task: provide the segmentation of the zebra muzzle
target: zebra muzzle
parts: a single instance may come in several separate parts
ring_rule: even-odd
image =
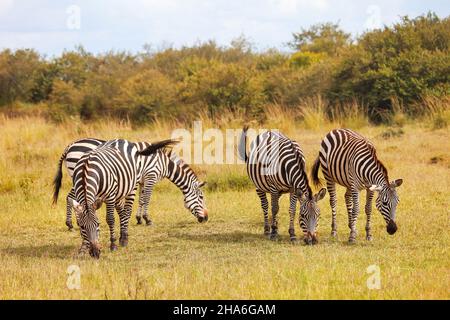
[[[318,244],[318,238],[316,233],[312,233],[308,232],[304,239],[305,243],[305,244],[310,245],[314,245]]]
[[[207,222],[208,220],[208,213],[207,209],[204,209],[202,215],[198,215],[198,217],[197,218],[199,223]]]
[[[100,244],[97,242],[92,242],[90,245],[90,251],[89,249],[90,256],[96,259],[99,259],[101,250],[100,248]]]
[[[387,231],[389,235],[394,235],[396,232],[398,228],[395,222],[396,221],[391,220],[390,221],[387,226]]]

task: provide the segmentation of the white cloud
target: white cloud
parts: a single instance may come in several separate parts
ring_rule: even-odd
[[[313,0],[315,1],[309,0],[269,0],[269,4],[275,8],[279,13],[289,15],[295,14],[299,10],[305,9],[310,10],[310,9],[322,11],[328,9],[329,5],[328,0]]]
[[[12,0],[1,0],[0,3],[0,16],[1,16],[9,12],[9,11],[13,6],[14,5],[14,1]]]
[[[179,6],[177,5],[179,4],[177,0],[142,0],[138,1],[147,9],[152,10],[152,9],[157,10],[162,10],[160,9],[167,10],[173,9]]]

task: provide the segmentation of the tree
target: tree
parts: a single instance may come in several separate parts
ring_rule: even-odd
[[[13,51],[7,49],[0,53],[0,105],[9,104],[16,101],[30,102],[32,95],[32,90],[37,72],[43,63],[38,53],[29,49]]]
[[[317,24],[312,26],[308,29],[302,29],[301,32],[293,33],[294,39],[290,42],[288,44],[292,49],[303,52],[324,53],[333,56],[337,54],[341,48],[347,47],[350,43],[350,34],[345,32],[340,29],[339,25],[328,22],[328,23]]]

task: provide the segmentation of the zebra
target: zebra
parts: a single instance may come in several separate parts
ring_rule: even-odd
[[[367,193],[365,211],[367,219],[366,226],[366,238],[369,242],[373,239],[371,231],[371,221],[372,201],[375,191],[379,192],[375,203],[387,225],[387,231],[391,236],[398,230],[395,222],[396,210],[399,200],[396,188],[402,185],[403,180],[399,179],[389,182],[387,169],[378,158],[373,144],[361,135],[349,129],[337,129],[328,133],[322,141],[319,155],[314,164],[312,170],[313,182],[317,185],[322,185],[318,175],[319,167],[321,168],[326,181],[326,185],[330,196],[330,204],[332,211],[332,236],[337,237],[336,212],[336,182],[346,188],[345,198],[350,230],[349,243],[355,243],[357,234],[356,222],[359,211],[359,192],[364,189]]]
[[[138,224],[142,224],[142,217],[148,226],[152,225],[153,223],[148,214],[148,208],[153,188],[156,183],[164,178],[171,180],[183,193],[185,197],[185,207],[189,209],[194,216],[201,222],[208,219],[208,215],[204,199],[203,193],[201,189],[206,183],[199,180],[192,169],[172,151],[168,155],[162,150],[158,150],[153,157],[146,157],[143,161],[143,171],[142,178],[139,182],[140,187],[139,202],[136,218]],[[79,159],[86,153],[95,149],[107,141],[104,140],[91,138],[85,138],[73,142],[66,147],[58,163],[58,168],[54,183],[55,189],[53,203],[56,204],[62,179],[62,165],[64,161],[70,176],[72,178],[74,169]],[[74,197],[73,187],[67,196],[66,207],[66,224],[70,231],[73,229],[72,218],[72,201]],[[143,150],[151,145],[146,142],[136,142],[137,150]]]
[[[299,224],[305,235],[305,244],[316,244],[318,239],[316,230],[320,213],[317,202],[324,198],[327,189],[323,188],[315,196],[310,187],[305,169],[305,159],[302,151],[297,142],[291,140],[277,131],[268,131],[258,135],[252,143],[248,155],[246,149],[246,137],[249,126],[245,126],[241,135],[239,145],[239,157],[245,161],[248,175],[256,187],[257,194],[260,199],[264,217],[264,234],[273,240],[278,239],[278,221],[277,216],[279,209],[279,199],[283,193],[290,193],[290,207],[289,211],[290,217],[289,229],[290,239],[293,243],[297,242],[294,224],[297,199],[300,201],[300,211]],[[271,226],[269,225],[267,192],[271,195],[272,217]]]
[[[171,150],[168,154],[162,150],[157,150],[154,157],[148,157],[143,160],[143,178],[141,181],[141,192],[139,200],[139,208],[136,217],[139,225],[142,215],[147,224],[149,223],[148,214],[148,207],[154,185],[159,181],[165,178],[169,179],[175,185],[182,191],[184,198],[184,205],[200,223],[208,221],[208,212],[202,189],[206,184],[204,181],[200,181],[190,166],[181,159]]]
[[[136,190],[136,185],[141,177],[143,156],[149,156],[162,148],[177,143],[173,140],[166,140],[153,144],[143,151],[139,152],[135,144],[125,140],[110,140],[94,150],[84,154],[76,164],[73,174],[74,197],[71,201],[75,212],[82,239],[82,244],[79,250],[80,255],[88,251],[92,257],[99,258],[100,254],[99,235],[99,223],[96,211],[104,201],[106,205],[107,215],[106,219],[110,230],[110,251],[117,250],[114,226],[114,209],[118,211],[120,222],[120,237],[119,242],[121,246],[128,246],[128,225]]]

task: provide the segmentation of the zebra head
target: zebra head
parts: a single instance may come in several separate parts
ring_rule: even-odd
[[[197,218],[200,223],[208,221],[208,211],[206,207],[203,192],[201,189],[207,182],[201,182],[194,180],[189,184],[188,190],[184,194],[185,198],[184,199],[184,204],[187,209],[190,210],[193,215]]]
[[[323,199],[326,193],[326,189],[323,188],[314,196],[302,194],[300,198],[300,225],[305,235],[305,243],[309,245],[316,244],[318,243],[317,227],[320,214],[320,210],[317,204],[319,201]]]
[[[387,184],[381,186],[373,185],[368,189],[371,191],[379,191],[376,201],[376,206],[382,215],[387,225],[387,232],[391,235],[395,234],[398,228],[395,222],[396,214],[396,209],[399,202],[399,198],[397,193],[396,188],[402,185],[403,181],[402,179],[398,179]]]
[[[100,253],[99,234],[100,230],[99,225],[99,221],[96,212],[96,210],[100,208],[102,204],[102,200],[98,199],[94,203],[86,205],[80,203],[75,200],[72,200],[72,205],[74,209],[78,226],[80,227],[80,232],[83,239],[87,239],[89,242],[89,254],[93,257],[98,259],[100,257]]]

